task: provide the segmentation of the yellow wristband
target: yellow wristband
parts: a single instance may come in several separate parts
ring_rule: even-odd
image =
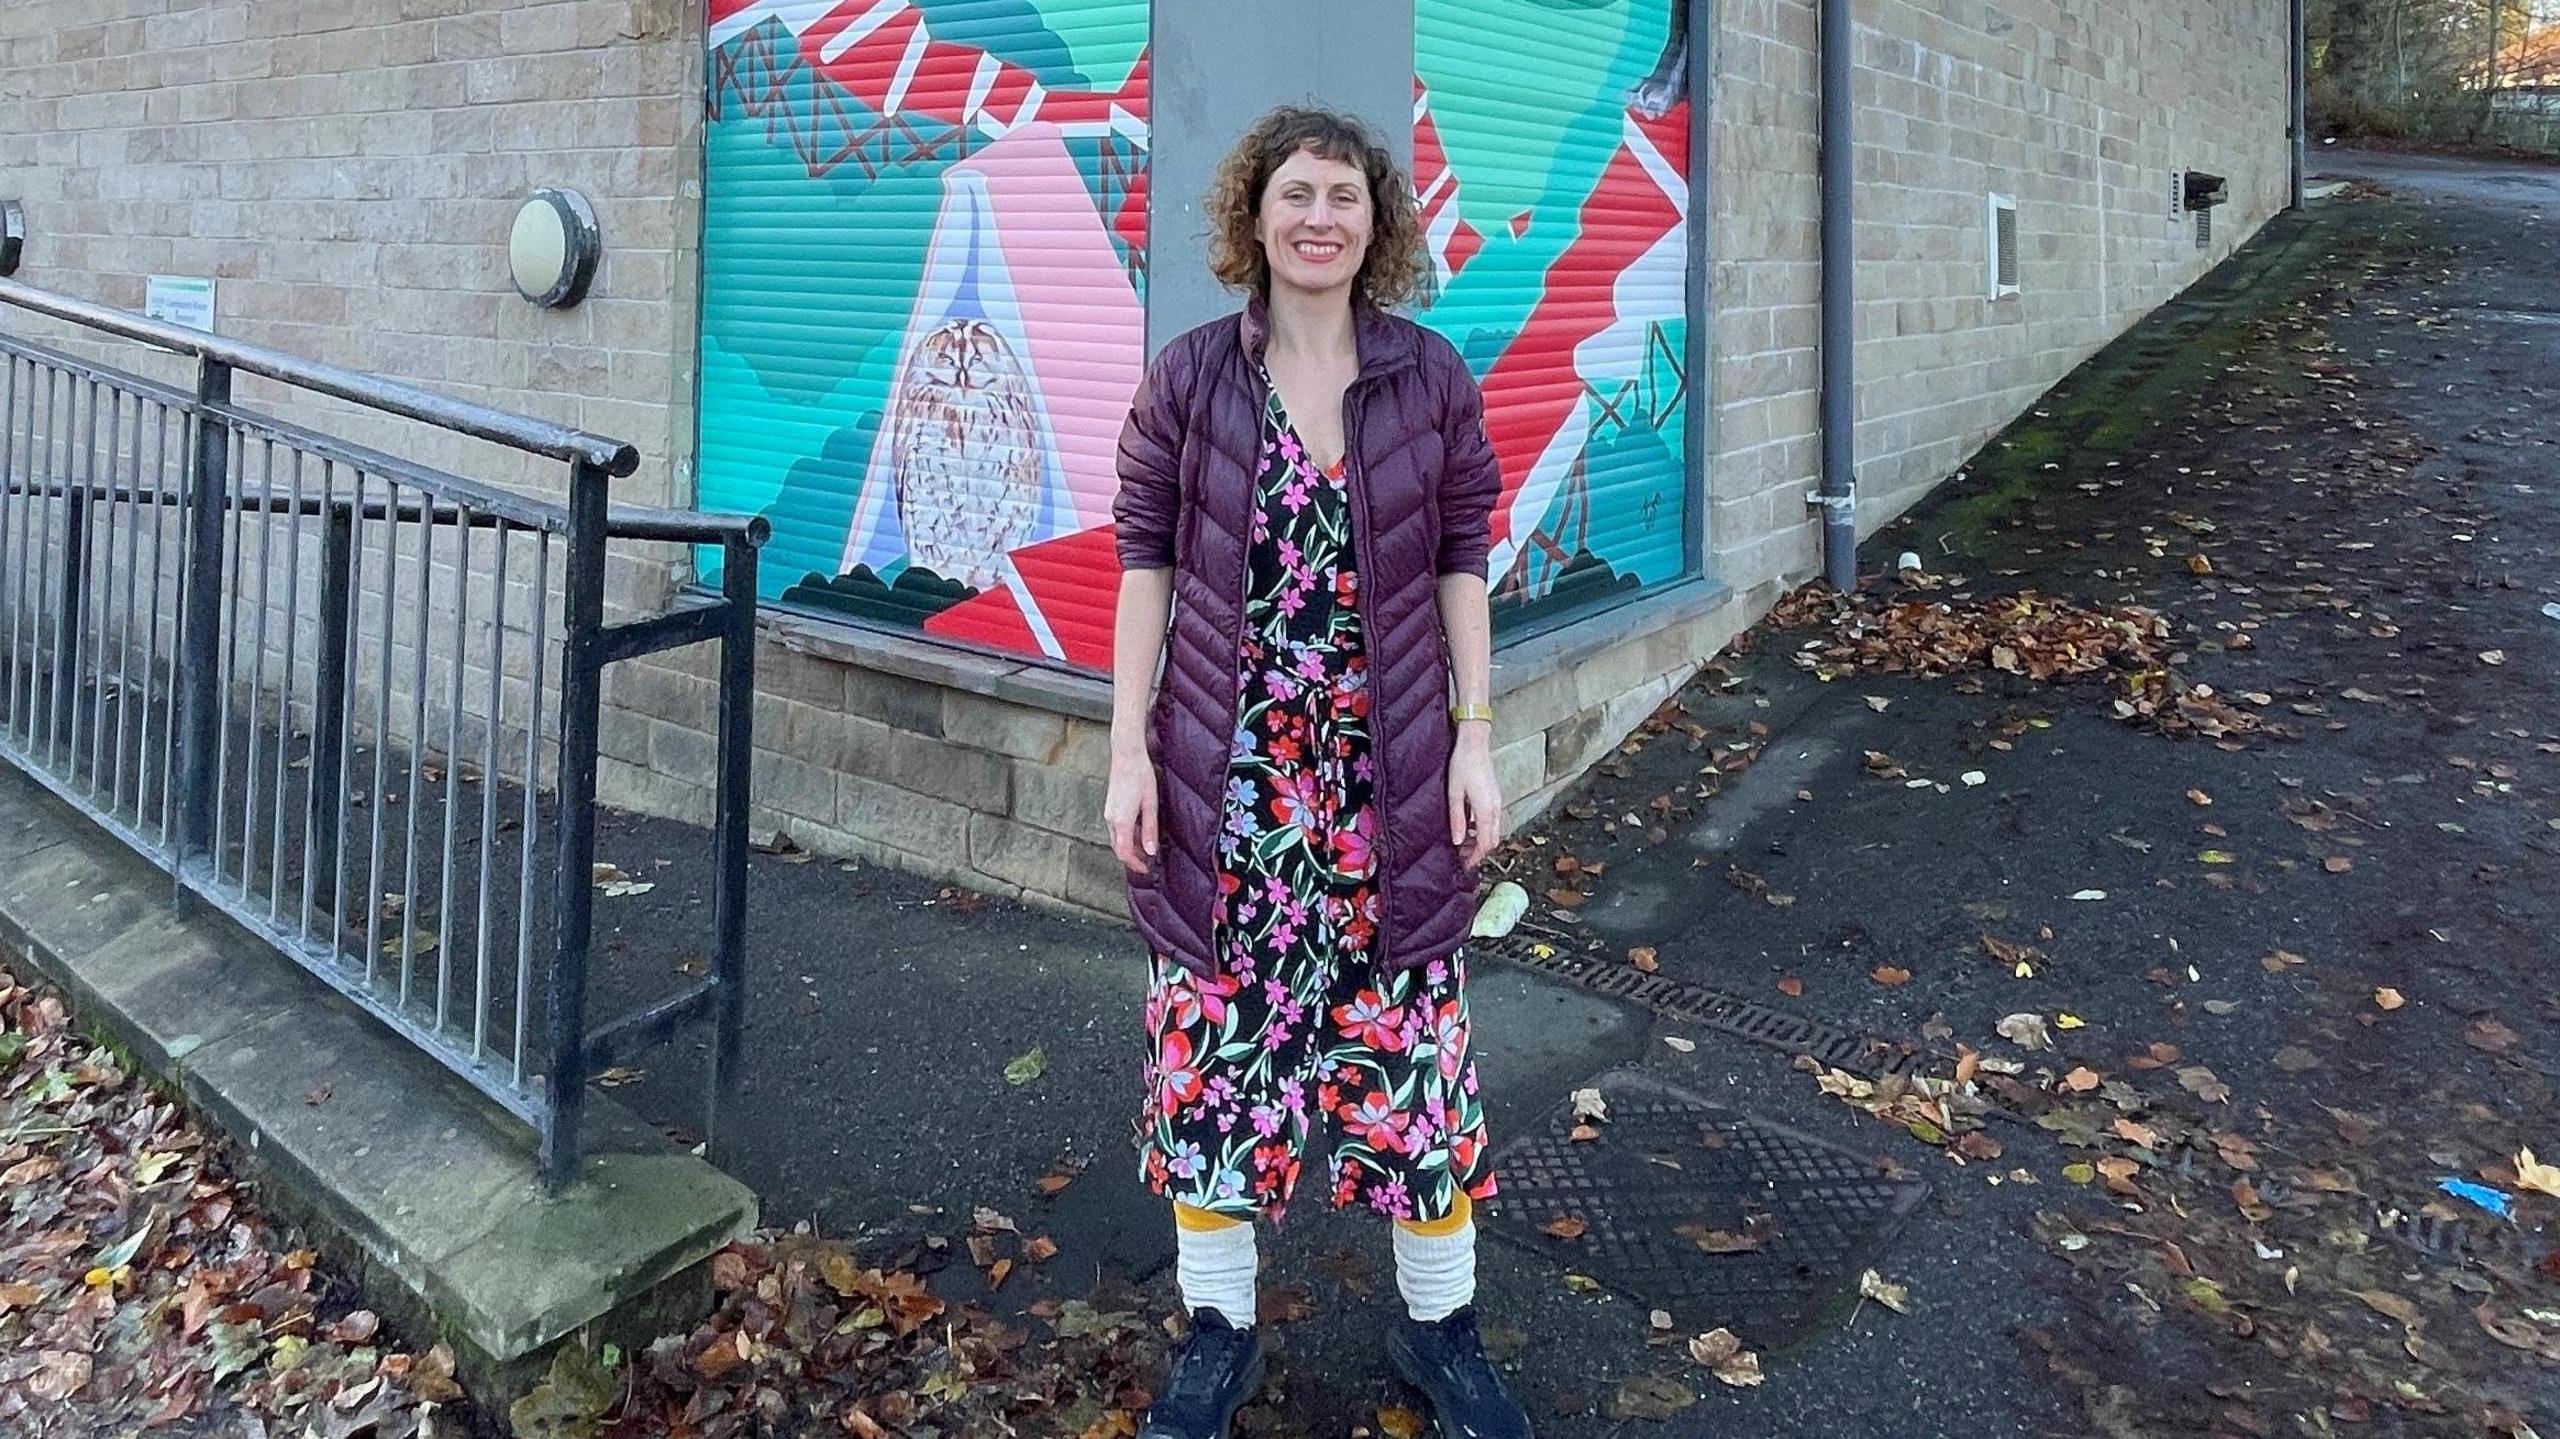
[[[1465,722],[1475,720],[1490,723],[1494,720],[1494,713],[1490,704],[1453,704],[1450,708],[1450,714],[1454,722]]]

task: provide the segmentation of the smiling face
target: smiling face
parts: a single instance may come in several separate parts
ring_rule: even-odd
[[[1346,290],[1359,275],[1372,233],[1373,218],[1368,179],[1358,166],[1301,149],[1273,171],[1260,197],[1257,227],[1273,286],[1315,294]]]

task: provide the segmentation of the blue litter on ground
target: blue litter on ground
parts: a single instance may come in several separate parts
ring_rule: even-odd
[[[2507,1219],[2512,1217],[2512,1200],[2506,1193],[2491,1187],[2453,1178],[2446,1178],[2440,1182],[2439,1188],[2446,1193],[2469,1201],[2497,1217]]]

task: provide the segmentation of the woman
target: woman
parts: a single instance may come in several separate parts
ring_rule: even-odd
[[[1412,192],[1387,152],[1353,119],[1287,106],[1257,122],[1221,165],[1210,199],[1214,274],[1247,297],[1244,312],[1183,334],[1151,365],[1121,437],[1112,769],[1105,811],[1139,931],[1153,952],[1148,1101],[1140,1142],[1147,1185],[1172,1200],[1189,1337],[1150,1413],[1144,1439],[1220,1436],[1260,1380],[1254,1220],[1282,1216],[1314,1129],[1335,1131],[1324,1179],[1334,1206],[1362,1203],[1393,1220],[1399,1285],[1410,1315],[1389,1340],[1396,1368],[1428,1395],[1445,1435],[1526,1436],[1527,1422],[1497,1380],[1475,1331],[1472,1203],[1495,1192],[1468,1038],[1463,942],[1472,921],[1475,869],[1500,838],[1502,804],[1490,756],[1488,543],[1498,478],[1474,380],[1450,344],[1385,309],[1410,297],[1426,269]]]

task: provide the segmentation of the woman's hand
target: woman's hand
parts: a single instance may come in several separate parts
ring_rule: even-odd
[[[1144,746],[1114,746],[1105,803],[1105,815],[1115,855],[1131,874],[1147,874],[1158,849],[1158,787],[1156,767]]]
[[[1463,860],[1471,869],[1483,862],[1501,840],[1503,803],[1490,752],[1490,724],[1480,721],[1461,722],[1448,770],[1447,800],[1451,842],[1462,849]]]

